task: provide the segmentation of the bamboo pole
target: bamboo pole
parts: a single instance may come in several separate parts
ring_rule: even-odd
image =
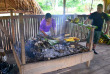
[[[65,20],[66,19],[65,14],[65,10],[66,4],[66,0],[63,0],[63,16],[64,14],[63,19],[63,23],[61,24],[65,24],[66,23]]]
[[[91,28],[90,37],[90,41],[89,46],[90,52],[92,50],[93,44],[94,33],[94,29],[96,28]]]
[[[14,29],[14,25],[13,14],[13,10],[12,9],[10,10],[11,16],[11,21],[12,33],[13,39],[13,43],[15,43],[15,36]]]
[[[107,0],[104,0],[104,12],[107,12]]]
[[[16,54],[14,47],[13,45],[12,48],[15,60],[16,60],[17,65],[19,69],[20,74],[21,74],[21,62],[17,55]]]
[[[92,51],[93,43],[94,33],[94,29],[96,28],[91,28],[90,36],[89,49],[91,51]],[[90,65],[90,60],[86,62],[88,68]]]
[[[63,13],[65,16],[65,12],[66,0],[63,0]]]
[[[20,32],[21,44],[21,52],[22,64],[23,64],[27,63],[25,61],[25,49],[24,36],[24,30],[23,17],[23,13],[19,13],[19,20],[20,26],[19,24],[20,28]]]
[[[9,35],[7,30],[3,27],[1,21],[0,22],[0,28],[3,33],[10,39],[11,42],[12,40],[12,39],[10,35]]]

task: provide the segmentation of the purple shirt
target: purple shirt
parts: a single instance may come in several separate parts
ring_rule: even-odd
[[[56,24],[54,19],[52,17],[52,22],[48,27],[46,24],[46,20],[44,19],[41,21],[40,26],[40,30],[45,32],[49,32],[52,26],[53,30],[55,30]]]

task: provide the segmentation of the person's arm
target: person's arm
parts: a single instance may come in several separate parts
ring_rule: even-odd
[[[49,36],[42,30],[41,31],[45,36]]]
[[[107,34],[109,30],[110,21],[105,22],[107,23],[107,28],[104,34]]]
[[[109,30],[110,21],[108,15],[106,13],[104,17],[105,17],[106,25],[107,23],[107,28],[104,34],[107,34]]]
[[[84,24],[88,24],[86,23],[93,19],[94,15],[94,13],[92,13],[84,23]]]
[[[87,19],[84,23],[84,24],[88,24],[86,23],[90,21],[90,19]]]

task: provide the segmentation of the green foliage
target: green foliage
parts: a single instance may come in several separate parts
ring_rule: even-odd
[[[80,0],[66,0],[66,6],[67,8],[72,7],[76,7],[80,2]],[[58,5],[61,6],[63,6],[63,0],[59,0],[59,1]]]
[[[92,0],[66,0],[66,13],[68,14],[72,14],[76,13],[79,14],[89,14],[90,12],[90,11]],[[39,4],[40,5],[44,12],[45,13],[49,12],[53,14],[63,14],[63,0],[36,0]],[[97,4],[101,3],[101,4],[103,4],[103,0],[102,2],[101,1],[97,1],[97,0],[96,1],[94,0],[92,7],[93,8],[92,11],[93,12],[97,10]]]
[[[85,11],[84,6],[85,5],[78,5],[76,9],[77,12],[84,12]]]
[[[48,5],[42,4],[44,3],[39,2],[39,4],[43,10],[48,10],[52,9],[52,7]]]
[[[46,1],[42,0],[36,0],[39,4],[43,10],[51,10],[52,8],[50,0],[44,0]]]

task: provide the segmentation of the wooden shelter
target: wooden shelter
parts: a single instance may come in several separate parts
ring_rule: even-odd
[[[82,63],[87,62],[87,66],[89,66],[92,59],[94,55],[92,51],[90,51],[86,53],[82,53],[65,57],[64,57],[57,59],[47,61],[32,63],[27,64],[25,59],[25,39],[28,39],[33,36],[34,37],[36,37],[36,33],[38,33],[39,27],[40,22],[44,15],[24,15],[23,17],[23,13],[26,14],[43,14],[42,10],[41,10],[39,6],[40,5],[36,6],[37,3],[32,0],[0,0],[0,13],[9,13],[11,10],[11,17],[12,18],[8,17],[3,18],[5,17],[0,18],[0,34],[3,39],[4,44],[5,44],[4,46],[8,48],[10,46],[11,46],[16,62],[20,72],[20,74],[39,74],[56,70],[68,67]],[[71,26],[70,23],[69,24],[67,20],[66,23],[67,26],[68,24],[70,28],[68,29],[71,35],[71,36],[75,36],[79,38],[79,35],[81,38],[79,39],[85,39],[87,38],[87,34],[88,30],[84,27],[81,27],[77,25],[75,26]],[[56,15],[52,16],[56,19],[57,25],[57,29],[63,27],[65,24],[64,25],[65,19],[64,21],[64,15],[59,15],[59,16]],[[21,41],[21,58],[18,56],[14,47],[15,45],[17,46],[19,41],[20,43]],[[94,28],[91,29],[90,46],[90,50],[92,50]],[[83,22],[85,20],[87,16],[77,16],[79,17],[81,22]],[[19,13],[20,13],[19,16],[13,16],[12,12]],[[64,13],[65,15],[65,8],[66,0],[64,0]],[[62,31],[58,31],[57,34],[60,33],[62,33]],[[72,15],[69,15],[67,17],[70,16]],[[74,15],[71,16],[75,17],[74,16]],[[65,16],[66,18],[66,14]],[[61,28],[60,30],[62,30]],[[70,31],[71,29],[71,33]]]
[[[0,13],[9,13],[11,9],[12,10],[13,10],[14,13],[20,13],[29,14],[27,15],[31,14],[35,14],[35,15],[39,14],[43,14],[43,12],[38,3],[34,0],[0,0]]]
[[[25,40],[27,40],[31,37],[36,37],[38,33],[40,22],[44,16],[45,15],[24,15],[24,17],[22,13],[20,13],[19,16],[13,16],[13,21],[10,20],[10,17],[0,18],[1,22],[0,20],[0,28],[2,31],[2,33],[3,43],[7,45],[4,46],[8,48],[9,45],[11,45],[8,41],[14,42],[12,44],[12,48],[13,52],[17,65],[19,69],[20,74],[40,74],[53,71],[64,68],[76,65],[82,63],[87,62],[87,66],[89,66],[92,59],[94,55],[92,51],[87,52],[83,53],[76,54],[55,59],[51,60],[38,62],[32,63],[26,63],[25,52]],[[64,16],[64,15],[55,15],[52,17],[56,20],[57,24],[57,35],[62,34],[63,30],[67,33],[68,33],[72,36],[74,36],[80,38],[82,40],[87,38],[87,34],[88,30],[86,27],[81,27],[76,24],[77,25],[74,25],[68,21],[66,21],[66,24],[64,24],[65,20],[63,20]],[[21,49],[20,58],[17,52],[15,47],[13,46],[19,46],[19,41],[21,44]],[[93,38],[94,28],[91,29],[90,46],[90,51],[92,48],[92,42]],[[87,18],[83,18],[83,16],[78,16],[80,19],[80,21],[83,21]],[[66,19],[69,16],[74,17],[74,15],[65,15]],[[9,23],[9,22],[13,22],[14,24],[14,26]],[[9,38],[12,37],[14,38]],[[87,17],[86,15],[85,17]],[[10,24],[7,24],[8,23]],[[67,27],[64,27],[65,26]]]

